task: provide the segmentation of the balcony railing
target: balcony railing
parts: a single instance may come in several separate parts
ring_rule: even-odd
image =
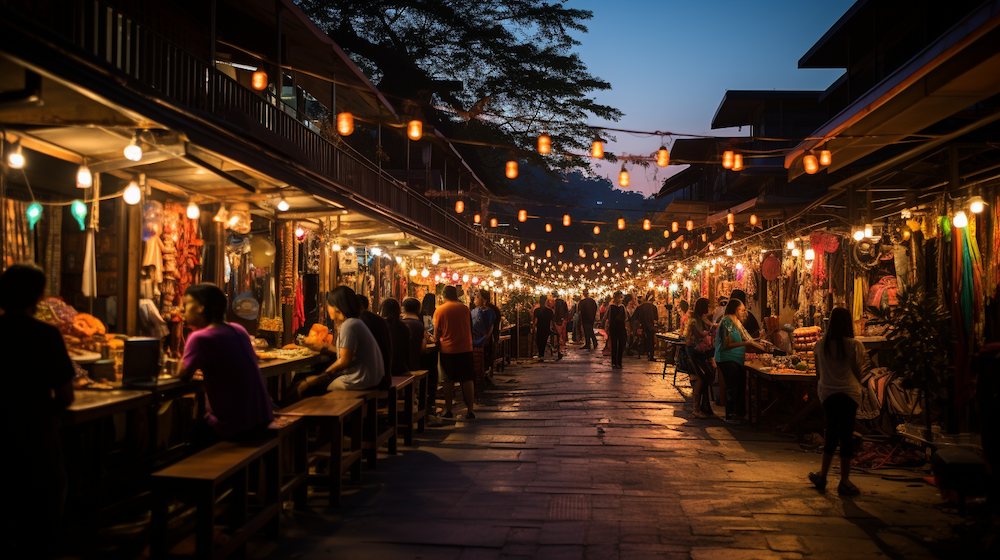
[[[112,69],[151,88],[171,102],[212,115],[232,126],[240,127],[240,121],[249,120],[275,136],[272,146],[290,155],[302,165],[355,193],[359,199],[389,211],[420,229],[431,231],[476,255],[485,255],[490,248],[490,260],[500,265],[510,266],[514,260],[508,252],[497,247],[426,197],[393,178],[369,162],[338,147],[287,112],[219,71],[214,66],[184,50],[112,7],[98,0],[0,0],[0,6],[13,10],[47,27]]]

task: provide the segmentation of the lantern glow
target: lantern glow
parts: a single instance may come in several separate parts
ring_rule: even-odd
[[[547,134],[543,134],[538,137],[537,147],[539,154],[546,155],[551,152],[551,138]]]
[[[597,140],[592,143],[591,153],[591,157],[596,158],[602,158],[604,154],[604,149],[603,142]]]
[[[563,225],[563,226],[567,227],[571,225],[571,219],[569,214],[565,214],[562,221]]]
[[[722,164],[723,168],[728,169],[732,169],[734,162],[734,152],[730,150],[727,150],[723,152],[722,160]]]
[[[455,212],[460,214],[464,212],[465,208],[464,201],[460,200],[456,202],[455,207]]]
[[[409,139],[414,141],[419,140],[422,136],[422,125],[421,121],[417,120],[410,120],[407,126],[407,135]]]
[[[629,187],[630,183],[628,171],[623,166],[619,174],[619,185],[622,187]]]
[[[657,152],[657,158],[656,162],[657,166],[662,167],[666,167],[669,163],[669,153],[665,146],[661,146]]]
[[[732,170],[735,171],[741,171],[744,167],[743,162],[743,158],[742,154],[736,153],[734,156]]]
[[[262,70],[258,70],[252,73],[251,84],[253,89],[260,91],[266,88],[268,84],[268,78],[267,73]]]
[[[496,218],[491,218],[490,223],[490,227],[494,228],[498,227],[498,222]]]
[[[647,231],[651,230],[651,221],[648,219],[644,219],[643,224],[643,229]]]
[[[518,212],[517,218],[519,222],[525,222],[527,219],[527,211],[524,209],[520,209]]]
[[[819,164],[817,159],[815,155],[811,154],[808,154],[803,157],[803,165],[804,169],[807,174],[815,174],[819,168]]]
[[[352,114],[348,112],[342,112],[337,115],[337,130],[340,135],[345,136],[351,135],[354,131],[354,118]]]
[[[599,226],[595,226],[593,229],[593,233],[596,235],[599,235],[601,230]]]
[[[513,179],[517,178],[518,174],[518,163],[512,160],[507,162],[506,161],[505,172],[505,176],[509,179]]]
[[[686,223],[686,227],[687,231],[692,231],[694,228],[693,220],[688,220]]]
[[[619,218],[617,221],[617,226],[619,230],[621,230],[625,229],[625,222],[624,218]]]
[[[832,161],[832,154],[830,150],[821,150],[819,158],[819,164],[823,166],[827,166],[831,165]]]

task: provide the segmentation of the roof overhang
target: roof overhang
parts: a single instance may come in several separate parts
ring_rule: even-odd
[[[789,180],[804,174],[801,158],[810,150],[822,147],[833,152],[833,164],[826,169],[833,172],[869,154],[920,132],[933,124],[1000,92],[1000,0],[994,0],[984,4],[868,92],[814,132],[808,139],[800,143],[785,156],[784,167],[789,170]]]
[[[754,116],[764,105],[768,101],[776,101],[798,103],[811,103],[814,107],[824,91],[784,91],[762,90],[728,90],[724,96],[712,120],[711,129],[728,128],[752,124]]]

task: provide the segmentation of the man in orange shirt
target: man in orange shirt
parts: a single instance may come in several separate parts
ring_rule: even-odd
[[[445,410],[443,418],[454,418],[451,410],[454,397],[454,383],[460,384],[468,411],[465,419],[474,419],[474,364],[470,309],[458,301],[457,287],[447,285],[443,294],[445,303],[436,309],[434,316],[434,331],[440,352],[439,356],[441,368],[444,374],[444,388]]]

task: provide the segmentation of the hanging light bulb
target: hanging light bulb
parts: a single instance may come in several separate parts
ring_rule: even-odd
[[[864,230],[859,228],[860,229],[858,229],[854,231],[852,236],[854,240],[859,242],[863,240],[865,236],[865,234]]]
[[[824,150],[826,149],[820,151],[820,155],[818,161],[820,166],[827,166],[831,165],[832,161],[832,154],[830,150]]]
[[[565,214],[562,221],[563,225],[563,226],[568,227],[571,225],[571,219],[569,214]]]
[[[727,215],[727,223],[730,224],[734,224],[735,220],[735,215],[731,212],[730,211]]]
[[[740,171],[744,168],[743,163],[743,158],[742,154],[737,153],[733,155],[733,160],[732,171]]]
[[[644,219],[643,224],[643,229],[647,231],[651,230],[651,221],[648,219]]]
[[[481,215],[479,214],[475,214],[473,218],[474,223],[476,224],[480,224],[481,222]]]
[[[341,246],[339,243],[335,242],[334,242],[331,247],[331,250],[335,252],[339,252],[341,250]]]
[[[33,230],[36,224],[40,219],[43,211],[43,207],[37,202],[33,202],[26,210],[26,215],[29,226],[29,230]]]
[[[665,238],[669,238],[670,234],[669,230],[665,229],[663,232],[663,237]]]
[[[691,231],[694,229],[694,225],[693,220],[688,220],[686,223],[686,227],[687,231]]]
[[[594,225],[593,232],[595,235],[599,235],[601,231],[599,226]]]
[[[629,176],[628,172],[623,165],[623,166],[619,174],[619,185],[622,187],[628,187],[630,183]]]
[[[545,226],[545,231],[547,232],[551,232],[552,230],[552,226],[550,223],[546,223]]]
[[[214,217],[213,216],[213,221],[217,223],[225,223],[229,218],[228,212],[223,204],[220,204],[220,208]]]
[[[809,261],[811,261],[815,259],[815,254],[814,250],[811,248],[806,250],[805,255],[805,259]]]
[[[800,256],[800,251],[798,248],[794,248],[791,253],[792,257],[796,257],[796,258]]]
[[[407,135],[409,139],[414,141],[419,140],[422,136],[422,125],[421,121],[417,120],[410,120],[407,126]]]
[[[351,246],[349,246],[346,251],[347,251],[348,254],[355,254],[356,252],[356,251],[355,247]]]
[[[421,271],[420,273],[421,277],[426,278],[429,276],[429,271],[425,266]]]
[[[707,235],[706,233],[702,233],[701,236],[702,242],[706,242],[707,240]]]
[[[538,137],[537,147],[539,154],[546,155],[551,152],[551,138],[547,134],[543,134]]]
[[[143,150],[138,144],[137,134],[134,134],[129,144],[124,149],[124,157],[130,161],[137,162],[141,160],[143,154]]]
[[[200,214],[200,210],[198,206],[192,202],[190,202],[186,210],[186,214],[188,218],[193,220],[199,218]]]
[[[465,284],[466,283],[470,281],[470,276],[467,274],[466,274],[462,276],[462,280]]]
[[[86,164],[82,164],[78,170],[76,181],[77,185],[77,188],[89,188],[93,186],[93,177],[89,169]]]
[[[975,214],[978,214],[983,212],[985,204],[984,200],[979,195],[972,197],[969,202],[970,206],[970,211]]]
[[[71,206],[71,213],[78,223],[82,232],[85,228],[85,220],[88,213],[87,206],[79,200],[75,200]]]
[[[508,179],[513,179],[517,178],[518,174],[518,162],[511,160],[506,163],[505,174]]]
[[[726,256],[730,257],[734,255],[733,250],[732,248],[727,248],[726,251]]]
[[[22,169],[24,165],[25,161],[22,150],[20,139],[13,144],[10,154],[8,156],[8,163],[11,169]]]
[[[263,90],[267,87],[268,83],[268,77],[266,72],[262,70],[257,70],[252,73],[251,85],[253,89],[259,91]]]
[[[465,209],[465,206],[464,201],[460,200],[456,202],[455,207],[455,212],[459,214],[463,213]]]
[[[597,251],[594,251],[592,255],[593,258],[596,259],[598,258],[598,254]]]
[[[671,225],[671,231],[675,233],[678,232],[679,228],[679,226],[678,222],[674,221]]]
[[[290,207],[289,203],[282,197],[279,201],[277,205],[277,209],[280,211],[285,212],[283,211],[288,211]]]
[[[564,251],[564,247],[563,245],[559,245],[557,248],[558,253],[563,253]]]
[[[596,158],[602,158],[604,154],[604,149],[603,142],[597,140],[592,143],[591,153],[591,157]]]
[[[551,258],[552,255],[551,250],[546,250],[546,256],[547,258]]]
[[[490,227],[494,228],[498,227],[498,220],[495,218],[491,218],[490,223]]]
[[[756,215],[755,214],[751,214],[749,222],[750,222],[751,226],[752,226],[756,227],[758,223],[758,219]]]
[[[729,224],[728,228],[730,232],[734,232],[735,230],[735,224]]]
[[[865,225],[864,229],[864,233],[865,237],[870,238],[874,238],[873,227],[871,223]]]
[[[337,131],[342,136],[350,136],[354,131],[354,118],[352,114],[348,112],[342,112],[337,115]]]
[[[795,248],[795,243],[793,240],[789,240],[786,244],[786,249],[791,250]]]
[[[609,258],[609,254],[610,254],[608,250],[606,248],[603,253],[604,258]]]
[[[743,264],[741,263],[736,263],[735,268],[738,271],[743,269]]]
[[[625,229],[625,222],[624,218],[620,217],[617,221],[617,226],[619,230],[621,230]]]
[[[689,246],[689,244],[686,240],[683,244],[683,250],[688,250]]]
[[[585,258],[586,257],[586,253],[584,249],[580,248],[582,249],[579,249],[578,253],[581,258]]]
[[[715,244],[711,243],[709,245],[709,251],[714,251],[715,249],[714,245]]]
[[[956,228],[965,228],[968,224],[968,219],[966,213],[963,211],[957,211],[953,218],[953,226]]]
[[[130,205],[135,205],[139,203],[141,199],[141,189],[136,181],[131,181],[123,193],[123,198],[124,202]]]
[[[502,273],[499,269],[495,269],[492,274],[494,278],[499,278],[502,274]]]
[[[727,231],[725,236],[727,240],[732,240],[733,236],[733,232],[731,231]]]
[[[657,166],[662,167],[666,167],[669,163],[669,153],[665,146],[661,146],[657,152],[657,158],[656,162]]]
[[[904,228],[902,234],[903,239],[904,241],[909,240],[911,236],[911,232],[908,228]]]
[[[723,168],[728,169],[732,169],[734,162],[734,152],[730,150],[727,150],[723,152],[722,160],[722,164]]]
[[[519,222],[525,222],[527,219],[527,211],[524,209],[520,209],[518,212],[517,218]]]
[[[411,268],[409,272],[409,276],[413,277],[417,276],[418,272],[415,268]]]
[[[433,265],[437,265],[440,261],[440,254],[436,251],[432,254],[431,259],[431,261]]]
[[[807,174],[815,174],[819,168],[819,164],[816,156],[810,153],[803,157],[803,165],[804,169]]]
[[[458,281],[460,277],[458,273],[456,272],[452,274],[452,280],[457,282]]]
[[[530,249],[533,251],[536,250],[536,245],[533,241],[530,245]]]

